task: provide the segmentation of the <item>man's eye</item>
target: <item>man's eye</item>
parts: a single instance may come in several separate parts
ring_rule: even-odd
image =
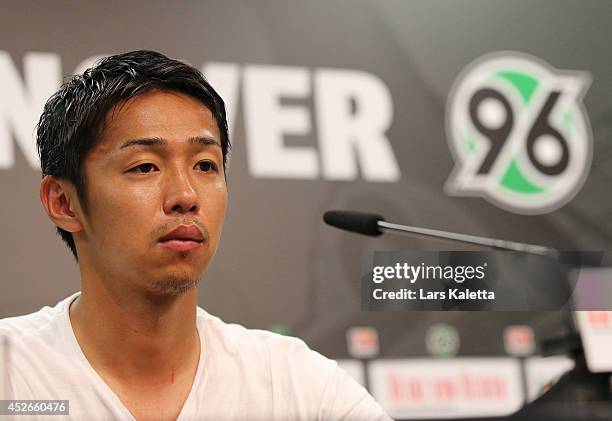
[[[148,173],[152,172],[158,168],[153,164],[149,163],[145,163],[137,166],[128,171],[134,173]]]
[[[206,172],[211,172],[216,170],[217,169],[216,164],[210,161],[201,161],[196,165],[201,171]]]

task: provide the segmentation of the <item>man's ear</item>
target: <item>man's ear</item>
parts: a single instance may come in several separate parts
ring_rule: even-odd
[[[75,187],[71,182],[51,176],[45,176],[41,182],[40,189],[40,199],[45,210],[51,220],[55,225],[64,230],[72,233],[80,231],[84,228],[80,218],[82,214],[81,209]]]

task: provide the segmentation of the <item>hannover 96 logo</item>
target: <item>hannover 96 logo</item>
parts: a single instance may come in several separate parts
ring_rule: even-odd
[[[590,83],[589,74],[582,72],[557,70],[536,57],[514,52],[504,52],[484,56],[469,65],[457,79],[449,95],[446,112],[446,127],[448,140],[456,165],[446,184],[446,192],[452,195],[481,196],[498,206],[515,213],[530,214],[546,213],[559,208],[573,198],[585,181],[592,159],[592,132],[582,99]]]

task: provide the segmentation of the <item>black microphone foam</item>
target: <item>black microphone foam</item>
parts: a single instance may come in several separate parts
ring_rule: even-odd
[[[323,218],[325,223],[334,227],[370,236],[378,236],[383,233],[380,229],[377,224],[378,221],[385,221],[380,215],[362,212],[352,211],[331,210],[324,213]]]

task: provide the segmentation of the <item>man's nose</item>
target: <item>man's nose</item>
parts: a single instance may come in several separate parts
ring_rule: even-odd
[[[195,213],[199,210],[198,196],[193,183],[188,172],[181,169],[176,169],[169,174],[166,186],[166,195],[164,203],[164,211],[166,214],[177,213]]]

